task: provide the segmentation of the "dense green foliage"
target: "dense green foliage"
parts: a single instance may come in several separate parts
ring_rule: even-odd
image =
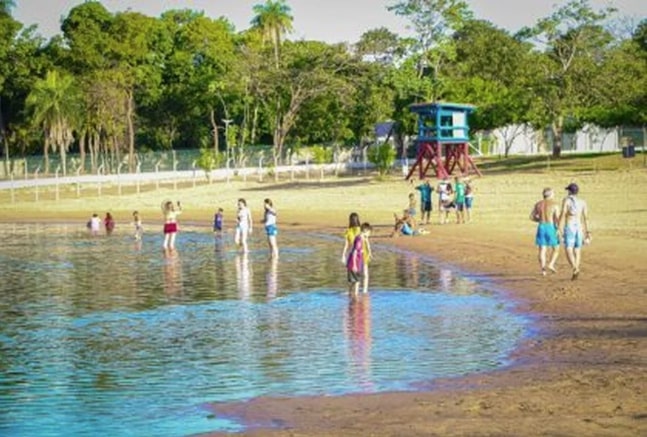
[[[212,18],[191,10],[169,10],[157,19],[131,11],[111,13],[99,1],[86,1],[71,9],[61,23],[61,35],[45,41],[32,27],[26,29],[11,16],[12,1],[0,2],[0,136],[6,166],[10,157],[55,152],[64,158],[67,152],[79,153],[81,163],[110,172],[123,165],[134,172],[141,155],[151,150],[202,149],[205,171],[212,167],[208,157],[220,151],[236,166],[245,162],[248,148],[259,144],[272,145],[274,166],[304,145],[364,145],[373,141],[373,125],[386,120],[396,121],[395,141],[399,142],[415,128],[408,106],[420,101],[443,100],[470,103],[479,107],[471,124],[477,129],[486,130],[521,124],[554,131],[553,153],[559,156],[561,133],[591,122],[602,126],[643,125],[647,122],[647,20],[638,24],[631,35],[619,36],[611,30],[613,9],[595,10],[584,0],[573,0],[556,8],[552,14],[514,35],[474,16],[463,0],[400,0],[389,9],[409,21],[416,37],[403,38],[383,28],[369,30],[352,45],[286,39],[292,29],[291,7],[285,0],[268,0],[250,10],[250,29],[238,33],[226,17]],[[511,128],[505,141],[510,143],[519,132]]]

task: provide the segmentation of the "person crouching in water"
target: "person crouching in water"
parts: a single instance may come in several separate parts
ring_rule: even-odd
[[[172,201],[165,201],[162,207],[165,222],[164,225],[164,241],[163,246],[164,250],[174,250],[175,246],[175,240],[178,230],[177,217],[181,214],[182,210],[179,200],[176,204],[177,210]]]
[[[346,264],[349,287],[349,294],[355,296],[359,293],[359,287],[361,281],[363,284],[363,292],[368,293],[368,270],[366,267],[371,257],[369,238],[372,229],[369,223],[363,223],[360,228],[360,234],[356,236],[351,246]]]

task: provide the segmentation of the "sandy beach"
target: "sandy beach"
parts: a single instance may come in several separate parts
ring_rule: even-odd
[[[1,192],[0,222],[44,221],[78,222],[81,229],[90,214],[111,211],[117,220],[117,232],[130,232],[130,213],[135,209],[140,210],[148,233],[161,229],[160,202],[167,198],[181,200],[185,210],[181,222],[208,226],[215,208],[224,207],[226,219],[233,219],[235,199],[245,197],[257,221],[261,219],[263,198],[271,197],[279,211],[279,225],[285,229],[315,230],[340,235],[352,210],[376,227],[373,238],[380,243],[433,257],[438,261],[484,277],[520,312],[534,317],[537,333],[515,351],[511,366],[496,371],[453,379],[431,381],[423,391],[339,397],[260,399],[237,405],[214,405],[216,414],[231,415],[256,426],[243,435],[267,436],[389,436],[465,435],[638,436],[647,434],[647,248],[647,172],[638,165],[611,170],[566,167],[523,171],[492,171],[477,179],[472,223],[439,225],[436,209],[427,236],[390,238],[393,212],[402,212],[414,187],[397,176],[378,181],[373,175],[329,176],[322,180],[238,181],[171,187],[116,195],[115,188],[106,187],[100,198],[87,186],[79,199],[71,187],[57,202],[50,193],[43,192],[37,204],[31,191],[22,190],[11,203],[8,192]],[[584,249],[582,273],[574,282],[563,251],[557,264],[558,273],[544,277],[540,274],[534,243],[535,224],[527,218],[543,187],[553,187],[561,199],[566,185],[574,180],[580,185],[580,196],[588,202],[594,242]]]

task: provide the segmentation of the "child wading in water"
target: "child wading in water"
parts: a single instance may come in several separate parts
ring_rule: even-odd
[[[360,228],[360,234],[356,236],[350,249],[346,263],[349,288],[349,294],[354,295],[358,295],[360,281],[363,282],[363,292],[368,293],[368,271],[366,267],[370,258],[370,248],[369,237],[372,228],[369,223],[363,223]]]
[[[270,258],[274,259],[278,257],[278,248],[276,238],[278,232],[276,224],[277,220],[277,214],[272,202],[268,197],[264,201],[264,221],[265,229],[268,241],[268,245],[270,250]]]
[[[134,237],[136,241],[140,241],[142,239],[143,233],[143,228],[141,219],[138,211],[134,211],[132,215],[133,215],[133,225],[135,229],[134,232]]]
[[[107,235],[111,235],[113,233],[115,226],[115,222],[113,216],[108,211],[104,219],[104,224],[106,232]]]
[[[99,233],[101,224],[101,220],[98,215],[99,214],[94,213],[89,221],[88,220],[87,226],[92,236],[97,236]]]
[[[223,221],[224,219],[223,214],[223,210],[222,208],[218,208],[218,209],[214,215],[213,230],[213,231],[216,236],[220,236],[222,234],[223,228]]]
[[[178,232],[177,217],[182,211],[181,205],[179,201],[177,201],[177,210],[172,201],[165,201],[162,206],[162,210],[165,222],[163,232],[164,230],[164,239],[163,248],[166,250],[174,250],[175,240],[177,232]]]
[[[242,198],[238,199],[237,225],[234,239],[237,246],[242,247],[242,252],[247,254],[248,250],[247,238],[252,232],[252,219],[250,211],[247,206],[246,200]]]

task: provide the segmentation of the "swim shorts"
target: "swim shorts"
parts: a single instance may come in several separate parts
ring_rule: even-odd
[[[557,230],[554,224],[550,222],[543,222],[538,225],[535,242],[537,246],[556,247],[559,245],[559,240],[557,234]]]
[[[269,236],[275,236],[278,234],[278,230],[276,225],[266,225],[265,227],[266,235]]]
[[[578,224],[566,224],[564,231],[564,246],[568,248],[578,248],[582,247],[583,241],[583,233]]]

